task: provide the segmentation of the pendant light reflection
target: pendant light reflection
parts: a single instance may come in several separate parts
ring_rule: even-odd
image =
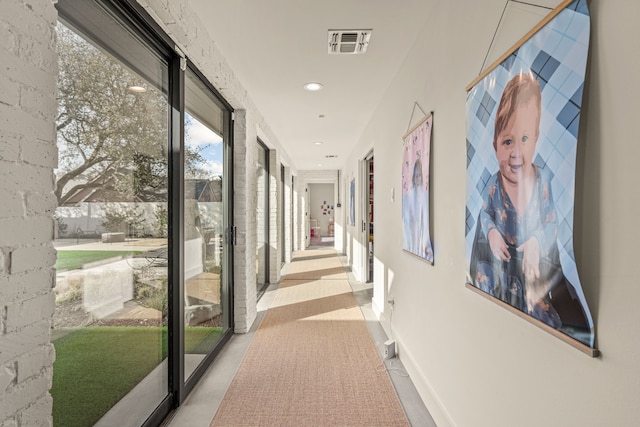
[[[132,93],[144,93],[148,90],[147,89],[141,86],[131,86],[127,89]]]

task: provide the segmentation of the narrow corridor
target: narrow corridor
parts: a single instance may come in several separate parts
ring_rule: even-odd
[[[260,315],[249,335],[235,335],[217,360],[171,422],[171,426],[200,426],[313,425],[342,426],[405,425],[426,426],[435,425],[398,359],[382,361],[379,350],[386,337],[370,311],[371,291],[369,285],[355,282],[334,250],[323,248],[298,252],[285,268],[282,282],[268,291],[260,302]]]

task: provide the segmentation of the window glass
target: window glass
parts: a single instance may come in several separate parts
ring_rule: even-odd
[[[267,283],[269,247],[269,193],[268,189],[269,181],[268,154],[268,149],[258,141],[257,146],[256,177],[257,202],[256,209],[256,224],[257,234],[256,257],[256,281],[258,296],[263,290]]]
[[[229,308],[226,303],[227,287],[227,273],[225,269],[225,245],[224,232],[226,228],[224,187],[226,183],[223,109],[218,104],[214,95],[191,70],[187,70],[185,82],[185,121],[184,168],[185,172],[184,213],[184,253],[185,373],[187,379],[222,337],[229,324]]]
[[[168,132],[168,64],[106,14],[99,14],[103,29],[114,29],[111,35],[137,57],[136,61],[126,61],[122,55],[114,55],[110,45],[92,42],[79,28],[59,23],[57,27],[57,46],[59,59],[57,137],[59,163],[55,172],[58,207],[56,211],[55,246],[58,252],[55,289],[56,301],[52,338],[56,351],[52,388],[54,425],[91,426],[101,419],[107,425],[140,426],[168,394],[167,340],[168,288],[167,272]]]

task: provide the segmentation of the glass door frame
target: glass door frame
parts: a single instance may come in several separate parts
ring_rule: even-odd
[[[136,0],[59,0],[56,6],[61,20],[70,22],[94,43],[100,44],[102,48],[117,57],[119,46],[113,47],[101,40],[97,25],[85,21],[84,16],[90,16],[99,20],[106,13],[118,21],[125,29],[139,38],[145,46],[164,59],[168,66],[169,85],[168,92],[169,115],[168,119],[169,135],[167,159],[168,171],[168,324],[167,329],[168,387],[165,398],[156,408],[149,408],[150,415],[142,426],[160,426],[171,411],[179,406],[200,379],[223,346],[233,334],[233,196],[233,108],[198,70],[182,54],[171,39]],[[225,301],[228,319],[228,326],[221,338],[196,369],[187,381],[185,381],[184,330],[184,198],[185,178],[183,165],[184,155],[185,73],[188,66],[212,93],[224,113],[224,170],[227,175],[223,180],[223,192],[225,227],[224,234],[224,268],[227,290]]]
[[[265,292],[270,282],[270,231],[270,183],[271,179],[270,170],[270,148],[259,138],[257,138],[257,150],[264,150],[265,158],[265,169],[264,196],[264,235],[263,235],[265,246],[264,264],[265,272],[265,282],[261,288],[257,290],[257,300],[259,300]]]
[[[284,164],[280,164],[280,186],[281,192],[280,215],[280,237],[281,235],[280,244],[281,248],[280,253],[280,269],[284,266],[286,262],[285,228],[286,230],[285,217],[286,202],[285,193],[286,181],[285,172],[285,168]]]
[[[173,356],[172,367],[178,375],[171,388],[178,398],[176,403],[181,404],[201,378],[212,362],[233,333],[233,259],[232,224],[233,200],[232,196],[233,182],[233,152],[232,148],[233,134],[233,109],[195,66],[187,58],[181,58],[178,64],[180,69],[177,75],[182,89],[184,88],[185,73],[188,68],[214,96],[224,115],[223,142],[224,146],[223,165],[224,176],[223,181],[223,213],[225,228],[223,243],[223,286],[227,292],[221,295],[223,306],[227,311],[224,315],[228,316],[228,327],[223,333],[222,337],[189,377],[185,379],[185,357],[184,344],[185,340],[184,315],[184,220],[185,173],[182,169],[184,160],[184,118],[186,110],[183,89],[176,97],[179,108],[176,120],[180,122],[180,127],[173,126],[174,137],[180,132],[178,155],[170,162],[181,170],[174,178],[170,175],[171,185],[176,185],[178,193],[170,195],[170,201],[179,205],[173,213],[179,215],[177,223],[173,223],[173,241],[180,243],[170,250],[174,258],[179,260],[173,281],[172,298],[169,313],[173,334],[169,336],[170,346],[175,352]],[[172,157],[176,154],[172,149]]]

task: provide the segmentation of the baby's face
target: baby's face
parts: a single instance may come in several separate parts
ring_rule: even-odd
[[[496,154],[502,176],[511,183],[515,184],[522,183],[523,178],[530,177],[532,172],[532,162],[539,133],[539,127],[540,115],[536,103],[532,100],[526,104],[518,106],[515,112],[510,119],[506,126],[498,136],[496,146]]]

